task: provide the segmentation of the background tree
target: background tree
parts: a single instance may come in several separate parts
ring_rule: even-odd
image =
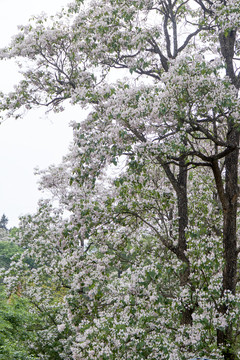
[[[21,245],[30,244],[24,255],[40,256],[37,271],[33,274],[20,260],[8,269],[9,288],[22,278],[27,278],[23,291],[29,298],[41,300],[50,312],[54,291],[45,281],[54,282],[66,290],[59,312],[73,334],[64,343],[66,353],[58,356],[88,359],[144,359],[184,359],[190,356],[207,354],[214,359],[235,360],[239,357],[239,280],[237,276],[239,266],[238,211],[239,103],[238,97],[239,83],[238,63],[239,59],[239,1],[177,0],[156,1],[98,0],[90,2],[76,1],[50,22],[43,17],[36,18],[35,23],[23,26],[9,48],[2,50],[2,58],[27,58],[29,62],[23,73],[24,78],[12,93],[2,97],[1,110],[9,115],[20,116],[22,109],[44,105],[56,111],[61,110],[64,99],[90,109],[87,119],[74,127],[74,143],[71,152],[60,167],[53,167],[43,174],[42,186],[52,192],[59,202],[59,209],[55,209],[47,203],[41,203],[38,214],[23,221]],[[113,72],[117,68],[120,80],[113,81]],[[114,164],[117,170],[116,176],[108,175]],[[69,214],[67,221],[62,215],[66,209]],[[31,287],[33,281],[35,285],[33,294]]]
[[[3,214],[0,221],[0,228],[6,230],[7,230],[7,227],[8,219],[5,214]]]
[[[37,323],[41,320],[34,315],[30,313],[28,304],[26,300],[21,298],[17,296],[12,296],[9,300],[7,297],[2,286],[1,285],[0,302],[0,319],[1,323],[0,332],[0,359],[19,360],[31,360],[38,359],[31,352],[30,347],[26,346],[30,341],[34,339],[34,333],[32,329],[37,327]]]
[[[0,317],[1,321],[0,334],[0,359],[8,358],[14,360],[52,359],[53,360],[61,359],[63,334],[70,333],[66,328],[66,323],[63,330],[60,325],[61,332],[57,327],[62,318],[61,310],[64,293],[64,288],[54,284],[54,279],[50,280],[49,276],[50,272],[41,275],[41,279],[37,279],[38,275],[38,262],[36,256],[27,257],[24,252],[28,252],[32,255],[31,251],[25,243],[24,249],[9,241],[14,239],[16,243],[19,236],[19,229],[13,228],[10,233],[7,241],[0,241],[1,256],[0,261],[1,272],[0,301]],[[10,280],[13,264],[18,264],[20,271],[17,279],[13,276],[14,282]],[[35,288],[35,284],[39,281],[43,283],[41,295],[39,297],[39,289]],[[27,284],[29,288],[29,296],[23,291]],[[31,283],[28,278],[28,272],[33,274]],[[73,359],[67,356],[67,349],[64,353],[65,359]],[[47,299],[46,302],[48,306],[44,302],[44,295]]]

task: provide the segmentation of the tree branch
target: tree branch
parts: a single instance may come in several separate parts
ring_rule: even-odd
[[[212,168],[215,180],[217,190],[218,194],[220,200],[222,205],[223,211],[226,211],[228,207],[228,202],[224,189],[221,173],[218,163],[217,159],[214,159],[212,162]]]

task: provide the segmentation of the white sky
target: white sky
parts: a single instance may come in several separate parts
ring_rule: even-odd
[[[69,107],[65,112],[57,115],[51,113],[46,116],[43,110],[38,110],[30,111],[24,119],[17,120],[9,119],[0,125],[0,217],[4,212],[9,220],[8,227],[18,226],[18,217],[27,213],[33,213],[36,209],[38,199],[43,195],[38,191],[37,178],[34,174],[34,168],[39,167],[43,169],[54,163],[56,164],[60,162],[63,155],[67,153],[69,144],[72,139],[72,130],[68,125],[71,120],[79,120],[82,116],[79,107],[78,109]],[[63,6],[68,4],[70,0],[0,0],[0,47],[6,46],[9,42],[11,38],[17,31],[17,25],[26,24],[31,15],[38,14],[43,11],[52,14],[56,13]],[[18,76],[14,63],[4,61],[0,63],[0,91],[5,92],[11,90],[13,84],[17,82]]]

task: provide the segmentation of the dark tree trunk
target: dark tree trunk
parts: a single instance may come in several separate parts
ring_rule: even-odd
[[[186,286],[189,282],[190,269],[190,265],[187,257],[185,252],[187,249],[186,232],[186,228],[188,224],[188,209],[187,186],[187,167],[185,163],[185,158],[180,160],[179,167],[179,172],[177,180],[178,186],[177,196],[178,208],[178,224],[179,230],[178,247],[177,249],[179,258],[183,261],[185,267],[180,275],[180,286]],[[192,317],[193,309],[186,307],[182,312],[181,317],[181,323],[184,325],[192,325]]]
[[[187,250],[186,229],[188,222],[188,204],[187,181],[188,171],[187,166],[185,162],[185,156],[183,155],[179,162],[179,170],[177,178],[174,176],[169,167],[169,165],[163,164],[162,165],[169,179],[173,186],[177,196],[178,216],[178,243],[176,247],[172,250],[176,255],[183,263],[184,267],[180,275],[180,285],[183,286],[189,284],[190,264],[185,252]],[[181,315],[181,323],[184,325],[192,325],[192,317],[193,309],[186,306]]]
[[[227,292],[234,294],[236,293],[237,271],[237,226],[236,222],[237,216],[237,201],[239,192],[238,187],[238,162],[239,152],[238,148],[239,142],[239,131],[231,124],[229,124],[228,138],[227,140],[229,145],[236,147],[236,149],[225,158],[225,167],[226,171],[225,176],[225,196],[226,200],[223,215],[224,224],[223,225],[223,239],[224,261],[222,292],[222,297]],[[237,358],[233,350],[233,342],[234,342],[231,324],[230,324],[223,330],[218,330],[217,335],[217,341],[220,346],[224,345],[224,350],[223,354],[225,360],[236,360]],[[223,305],[220,309],[220,313],[224,315],[231,310],[227,305]]]
[[[236,288],[237,266],[237,229],[236,225],[237,213],[237,202],[239,193],[238,184],[238,162],[239,152],[238,148],[239,144],[239,132],[234,126],[230,124],[229,128],[228,137],[228,143],[236,148],[233,152],[228,155],[225,160],[226,167],[225,186],[225,192],[228,206],[226,211],[224,211],[224,218],[223,241],[224,250],[225,266],[223,276],[223,290],[230,290],[234,295]]]
[[[239,144],[239,132],[235,125],[229,119],[228,124],[227,145],[235,150],[226,156],[225,161],[225,186],[224,197],[222,202],[223,208],[223,239],[224,263],[222,289],[222,297],[227,291],[234,295],[236,292],[237,270],[237,229],[236,225],[237,217],[237,203],[239,191],[238,188],[238,172],[239,152],[238,148]],[[220,33],[219,40],[221,48],[221,52],[226,64],[226,75],[230,78],[233,85],[238,89],[239,87],[239,81],[235,74],[233,63],[234,51],[236,36],[236,30],[233,29],[227,33]],[[231,323],[223,330],[218,329],[217,336],[217,341],[219,345],[224,347],[223,354],[225,360],[235,360],[238,358],[234,353],[233,347],[234,343],[233,334]],[[228,306],[223,304],[220,310],[222,315],[231,310]]]

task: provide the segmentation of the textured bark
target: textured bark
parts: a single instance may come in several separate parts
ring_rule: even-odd
[[[225,166],[226,170],[225,179],[225,197],[227,206],[225,206],[223,214],[224,221],[223,230],[223,238],[224,260],[225,262],[223,272],[222,295],[227,292],[236,293],[237,271],[237,226],[236,222],[237,216],[237,202],[239,190],[238,189],[238,162],[239,152],[238,148],[239,142],[239,131],[231,124],[229,124],[228,139],[229,144],[234,145],[237,149],[227,156],[225,160]],[[224,346],[223,354],[225,360],[236,360],[238,357],[234,354],[233,347],[234,343],[232,327],[229,325],[223,330],[218,329],[217,336],[217,341],[219,346]],[[227,311],[231,310],[228,306],[224,305],[220,308],[220,313],[224,315]]]
[[[230,119],[228,123],[227,145],[235,150],[226,156],[225,161],[225,190],[222,198],[223,212],[223,239],[224,263],[222,289],[222,295],[227,292],[234,294],[236,293],[237,271],[237,227],[236,223],[237,219],[237,202],[239,193],[238,184],[238,172],[239,152],[238,148],[239,144],[239,132]],[[237,88],[239,88],[238,80],[235,74],[233,63],[235,40],[236,42],[236,32],[233,28],[228,34],[220,33],[219,39],[222,55],[225,61],[226,69],[226,75],[230,78],[233,85]],[[233,347],[234,343],[232,327],[229,325],[223,330],[218,329],[217,336],[217,343],[224,348],[223,353],[225,360],[236,360],[237,358],[234,352]],[[230,310],[225,304],[220,309],[220,313],[224,314]]]
[[[219,38],[219,40],[221,48],[221,52],[225,60],[226,68],[226,74],[231,80],[234,85],[237,86],[237,79],[235,75],[234,67],[233,65],[234,49],[236,38],[236,32],[235,30],[231,30],[227,36],[223,33],[220,33]]]
[[[238,162],[239,152],[238,148],[239,142],[239,135],[238,131],[234,127],[230,125],[230,129],[228,137],[228,141],[236,146],[236,150],[227,156],[225,161],[226,167],[226,173],[225,182],[226,180],[225,190],[227,201],[227,209],[224,213],[224,218],[223,241],[224,250],[225,266],[223,274],[223,290],[230,290],[234,295],[236,291],[237,267],[237,228],[236,224],[237,214],[237,203],[239,191],[238,186]]]
[[[178,244],[173,251],[176,255],[184,264],[184,268],[180,275],[180,286],[186,286],[190,281],[189,277],[190,273],[190,264],[185,252],[187,250],[186,229],[188,222],[188,208],[187,177],[188,173],[187,166],[185,163],[185,156],[183,155],[179,162],[179,172],[177,178],[174,176],[169,167],[170,165],[162,164],[167,176],[172,184],[177,195],[178,217]],[[181,314],[181,324],[186,325],[192,325],[192,318],[193,308],[186,307]]]
[[[177,181],[178,183],[177,200],[178,198],[178,216],[179,220],[178,221],[179,231],[178,248],[179,256],[186,266],[180,275],[180,286],[186,286],[189,282],[190,269],[190,265],[187,257],[185,252],[187,249],[186,232],[186,228],[188,224],[188,209],[187,186],[187,168],[185,164],[185,159],[181,159],[180,162],[179,172]],[[192,325],[192,318],[193,308],[186,308],[182,311],[181,318],[181,323],[184,325]]]

